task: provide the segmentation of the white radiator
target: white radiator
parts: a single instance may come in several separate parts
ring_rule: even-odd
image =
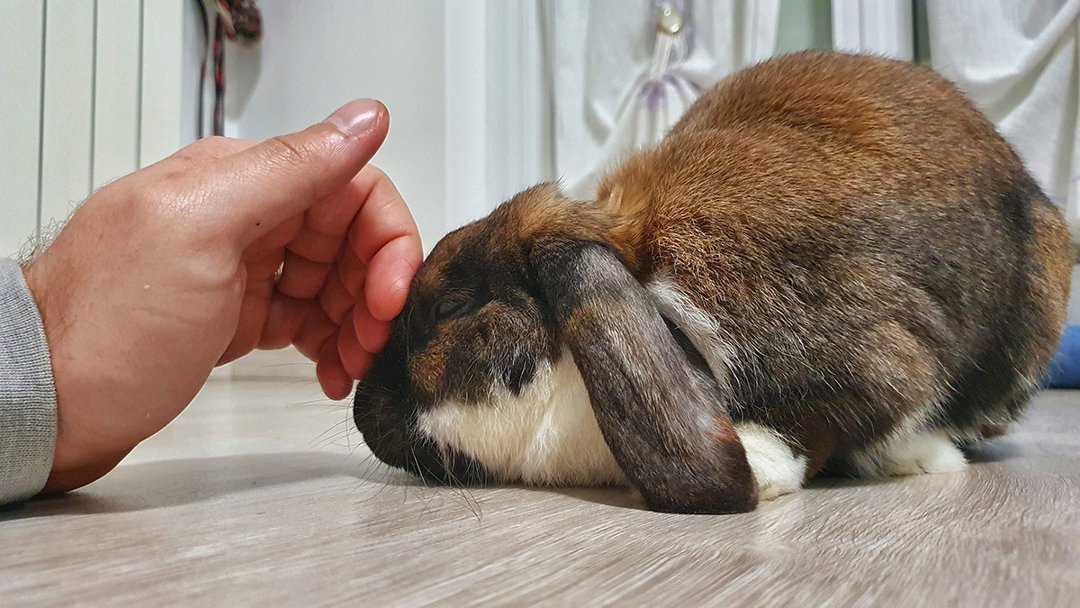
[[[52,221],[61,221],[93,190],[118,177],[163,158],[194,138],[185,101],[193,101],[194,86],[185,54],[185,34],[192,26],[186,15],[189,3],[182,0],[0,0],[0,256],[13,255],[32,235]]]

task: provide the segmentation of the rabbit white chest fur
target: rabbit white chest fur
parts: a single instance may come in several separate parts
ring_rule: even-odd
[[[604,440],[592,410],[584,381],[570,353],[565,351],[555,364],[546,363],[518,396],[501,386],[493,387],[491,403],[473,404],[448,401],[437,404],[419,416],[418,429],[429,436],[441,450],[452,449],[468,455],[483,466],[486,471],[500,478],[534,484],[605,485],[625,483],[625,477]]]

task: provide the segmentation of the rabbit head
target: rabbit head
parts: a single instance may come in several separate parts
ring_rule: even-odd
[[[451,233],[435,247],[414,281],[404,312],[396,321],[388,345],[356,392],[354,418],[372,452],[385,462],[440,481],[490,481],[561,485],[630,484],[640,491],[651,509],[670,511],[725,512],[752,510],[757,500],[745,453],[711,376],[656,310],[633,270],[631,246],[619,241],[616,223],[600,206],[567,200],[550,184],[523,191],[486,218]]]

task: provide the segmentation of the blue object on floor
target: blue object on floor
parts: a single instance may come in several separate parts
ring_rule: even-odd
[[[1049,370],[1048,387],[1053,388],[1069,388],[1073,389],[1080,388],[1080,325],[1071,325],[1066,327],[1059,344],[1058,351],[1050,363]]]

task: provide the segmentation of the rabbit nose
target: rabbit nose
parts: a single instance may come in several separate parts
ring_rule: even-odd
[[[362,379],[357,385],[354,400],[354,405],[357,409],[361,408],[370,409],[384,407],[389,400],[389,397],[375,385]]]
[[[396,410],[393,397],[385,391],[376,387],[359,386],[357,390],[353,408],[353,419],[357,428],[361,433],[367,446],[376,457],[390,465],[405,468],[409,465],[408,458],[410,450],[406,425],[404,416]]]
[[[362,381],[357,386],[353,406],[353,417],[358,429],[367,435],[369,431],[383,431],[395,427],[404,427],[404,418],[395,406],[397,401],[389,390],[377,385]]]

